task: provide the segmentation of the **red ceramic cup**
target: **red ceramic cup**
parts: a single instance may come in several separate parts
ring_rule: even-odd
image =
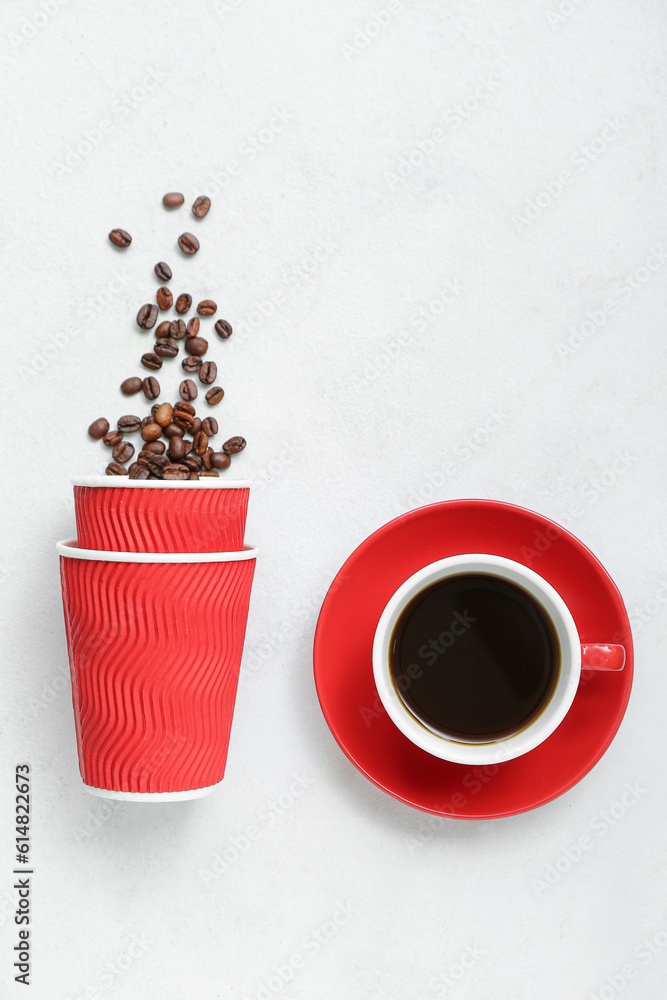
[[[207,793],[223,779],[257,551],[251,548],[225,553],[143,554],[79,549],[74,541],[57,543],[60,558],[62,590],[80,768],[86,790],[103,796],[147,801],[198,797]]]
[[[243,546],[250,482],[243,480],[237,481],[211,477],[192,481],[133,480],[124,477],[96,475],[73,479],[78,544],[83,548],[109,551],[159,553],[216,552],[241,550]]]

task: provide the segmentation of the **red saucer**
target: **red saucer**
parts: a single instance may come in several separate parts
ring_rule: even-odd
[[[550,801],[574,786],[601,758],[618,730],[629,700],[633,673],[633,649],[629,621],[620,593],[602,565],[584,544],[560,526],[538,514],[510,504],[485,500],[454,500],[422,507],[389,522],[366,539],[345,562],[329,589],[320,613],[314,643],[315,682],[322,710],[333,735],[353,764],[381,789],[412,806],[442,816],[475,819],[495,818],[524,812]],[[621,642],[627,650],[625,669],[618,673],[584,672],[571,711],[556,731],[541,746],[517,759],[493,766],[468,766],[440,760],[413,745],[392,723],[378,699],[372,671],[372,645],[376,626],[386,602],[404,580],[429,562],[465,552],[485,552],[515,559],[539,573],[559,591],[573,614],[582,642]]]

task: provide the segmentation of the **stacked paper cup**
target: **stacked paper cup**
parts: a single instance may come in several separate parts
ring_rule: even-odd
[[[243,544],[250,483],[211,478],[192,481],[129,480],[124,477],[92,476],[73,480],[78,540],[58,543],[64,610],[80,768],[86,790],[105,797],[151,801],[194,798],[207,794],[223,780],[257,550]]]

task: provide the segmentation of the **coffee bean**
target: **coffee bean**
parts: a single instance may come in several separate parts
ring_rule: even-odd
[[[208,317],[214,315],[217,310],[217,304],[213,300],[207,299],[201,301],[197,306],[197,312],[202,316]]]
[[[200,418],[195,416],[191,430],[193,437],[202,430],[201,426],[202,422]]]
[[[137,315],[136,320],[138,326],[143,329],[151,329],[155,324],[158,314],[157,306],[153,304],[146,304],[142,306]]]
[[[160,322],[155,331],[155,335],[156,339],[168,338],[171,325],[171,321],[167,320]]]
[[[143,480],[148,479],[150,474],[148,468],[135,463],[136,467],[131,467],[129,474],[129,478],[132,479]]]
[[[214,327],[215,331],[221,339],[228,339],[231,335],[233,331],[231,325],[225,320],[220,319],[216,322]]]
[[[163,338],[157,340],[154,346],[154,350],[155,354],[162,358],[174,358],[179,352],[179,348],[170,338]]]
[[[202,361],[200,357],[193,356],[184,358],[181,364],[184,371],[190,374],[196,373],[202,367]]]
[[[171,192],[163,195],[163,205],[169,209],[179,208],[184,202],[184,196],[178,192]]]
[[[190,379],[186,379],[180,383],[179,389],[179,393],[182,399],[188,401],[195,399],[198,394],[197,385]]]
[[[218,478],[219,474],[216,470],[212,469],[210,470],[204,470],[199,473],[200,478],[207,477],[214,477]]]
[[[200,246],[199,242],[193,234],[185,232],[178,239],[178,244],[181,250],[187,255],[193,255],[199,250]]]
[[[108,447],[114,448],[117,445],[123,440],[123,435],[121,431],[117,430],[109,430],[103,437],[103,443]]]
[[[201,460],[199,456],[195,454],[190,454],[182,460],[182,464],[186,465],[190,470],[197,472],[201,469],[202,465]]]
[[[128,233],[122,229],[114,229],[109,234],[109,240],[116,246],[120,248],[126,248],[131,244],[132,238],[129,233]]]
[[[142,384],[143,392],[147,399],[152,400],[157,398],[160,394],[160,387],[159,382],[152,376],[143,379]]]
[[[155,265],[154,270],[156,275],[161,282],[168,282],[172,277],[172,272],[170,266],[164,262],[159,262]]]
[[[162,429],[160,425],[154,422],[148,424],[141,429],[141,436],[143,440],[149,442],[158,439],[162,433]]]
[[[128,474],[124,466],[116,462],[110,462],[106,469],[106,475],[120,476],[124,476]]]
[[[182,340],[186,335],[186,326],[184,321],[179,319],[172,322],[169,328],[169,338],[176,340]]]
[[[114,460],[120,463],[124,463],[133,457],[135,450],[134,446],[130,442],[122,441],[114,447],[112,454]]]
[[[142,379],[137,377],[129,377],[122,382],[120,386],[121,391],[124,395],[129,396],[134,395],[140,391],[142,387]]]
[[[171,422],[173,414],[173,408],[171,404],[167,403],[163,403],[158,408],[155,415],[155,422],[165,429]]]
[[[184,347],[186,352],[190,355],[197,356],[201,356],[205,354],[208,349],[208,342],[203,338],[197,336],[195,337],[191,337],[186,339]]]
[[[164,454],[166,447],[163,441],[157,439],[145,443],[142,449],[142,454],[153,455],[159,455]]]
[[[161,454],[148,453],[148,468],[152,473],[156,473],[170,463],[167,455]]]
[[[187,324],[186,332],[188,337],[197,336],[200,326],[200,321],[198,317],[193,317]]]
[[[199,476],[197,472],[191,471],[188,477],[188,480],[192,481],[200,479],[199,478]]]
[[[183,429],[176,424],[172,422],[166,426],[163,430],[163,435],[168,439],[170,439],[177,436],[182,437],[184,432]]]
[[[187,402],[181,402],[174,405],[173,422],[187,431],[192,428],[194,419],[195,409]]]
[[[142,365],[149,370],[156,371],[162,367],[162,358],[155,353],[149,352],[142,355],[141,360]]]
[[[205,469],[210,470],[212,467],[212,461],[214,453],[213,448],[209,447],[202,456],[202,464]]]
[[[204,432],[200,431],[199,433],[195,433],[193,437],[193,451],[198,455],[202,456],[208,447],[208,437]]]
[[[118,429],[121,433],[132,433],[138,431],[141,426],[141,419],[137,416],[128,414],[120,417],[117,423]]]
[[[224,395],[224,391],[220,386],[216,386],[206,392],[206,399],[209,405],[216,405],[223,399]]]
[[[223,451],[219,452],[215,452],[212,457],[211,462],[212,468],[222,471],[229,467],[231,463],[231,458],[226,452]]]
[[[159,407],[160,404],[156,403],[154,403],[151,408],[151,421],[146,421],[149,422],[155,422],[155,416]],[[144,425],[143,421],[142,423],[142,427]]]
[[[192,306],[192,297],[186,293],[181,293],[176,300],[175,309],[178,314],[186,314]]]
[[[156,299],[159,309],[163,311],[170,309],[173,303],[173,297],[171,292],[168,287],[164,286],[159,288],[156,294]]]
[[[237,454],[245,448],[247,443],[243,437],[238,436],[228,439],[224,444],[222,450],[229,455]]]
[[[169,441],[168,456],[174,461],[178,461],[186,456],[188,450],[183,438],[175,437]]]
[[[149,456],[142,451],[138,456],[135,464],[145,467],[148,465]]]
[[[192,213],[196,218],[200,219],[206,216],[211,206],[211,200],[206,196],[198,196],[192,206]]]
[[[109,430],[109,421],[105,418],[98,418],[88,427],[88,433],[91,438],[98,440],[104,437]]]
[[[187,466],[178,464],[171,464],[163,468],[162,475],[163,480],[188,480],[190,476],[190,471]]]
[[[216,419],[211,416],[207,416],[202,422],[202,430],[210,437],[218,433],[218,423]]]
[[[199,378],[202,384],[211,384],[215,382],[217,378],[217,366],[215,362],[211,362],[209,361],[202,364],[201,368],[199,370]]]
[[[152,414],[149,416],[145,416],[147,417],[142,418],[141,424],[141,428],[143,428],[149,424],[155,422],[154,417]]]

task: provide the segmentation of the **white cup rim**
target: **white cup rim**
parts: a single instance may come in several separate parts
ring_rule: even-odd
[[[59,556],[80,560],[104,562],[141,563],[207,563],[240,561],[256,559],[260,549],[247,546],[240,550],[202,553],[194,552],[157,553],[149,552],[124,552],[104,550],[78,548],[76,540],[63,540],[56,543],[56,548]]]
[[[130,479],[126,476],[111,476],[96,474],[95,475],[75,476],[70,480],[71,486],[103,488],[159,489],[250,489],[251,481],[246,479],[238,480],[231,480],[220,477],[206,477],[195,480],[138,480]]]
[[[378,622],[373,643],[373,672],[380,700],[395,725],[412,742],[434,756],[458,763],[482,765],[498,763],[521,756],[544,742],[564,719],[575,697],[581,673],[581,644],[575,622],[564,600],[551,584],[533,570],[516,561],[485,553],[469,553],[438,560],[423,567],[404,582],[389,599]],[[389,645],[395,623],[402,610],[416,594],[438,580],[463,573],[478,573],[498,576],[522,588],[540,604],[554,626],[560,648],[560,674],[551,697],[538,716],[522,730],[507,738],[485,743],[459,742],[434,733],[424,725],[409,711],[396,690],[389,671]]]

